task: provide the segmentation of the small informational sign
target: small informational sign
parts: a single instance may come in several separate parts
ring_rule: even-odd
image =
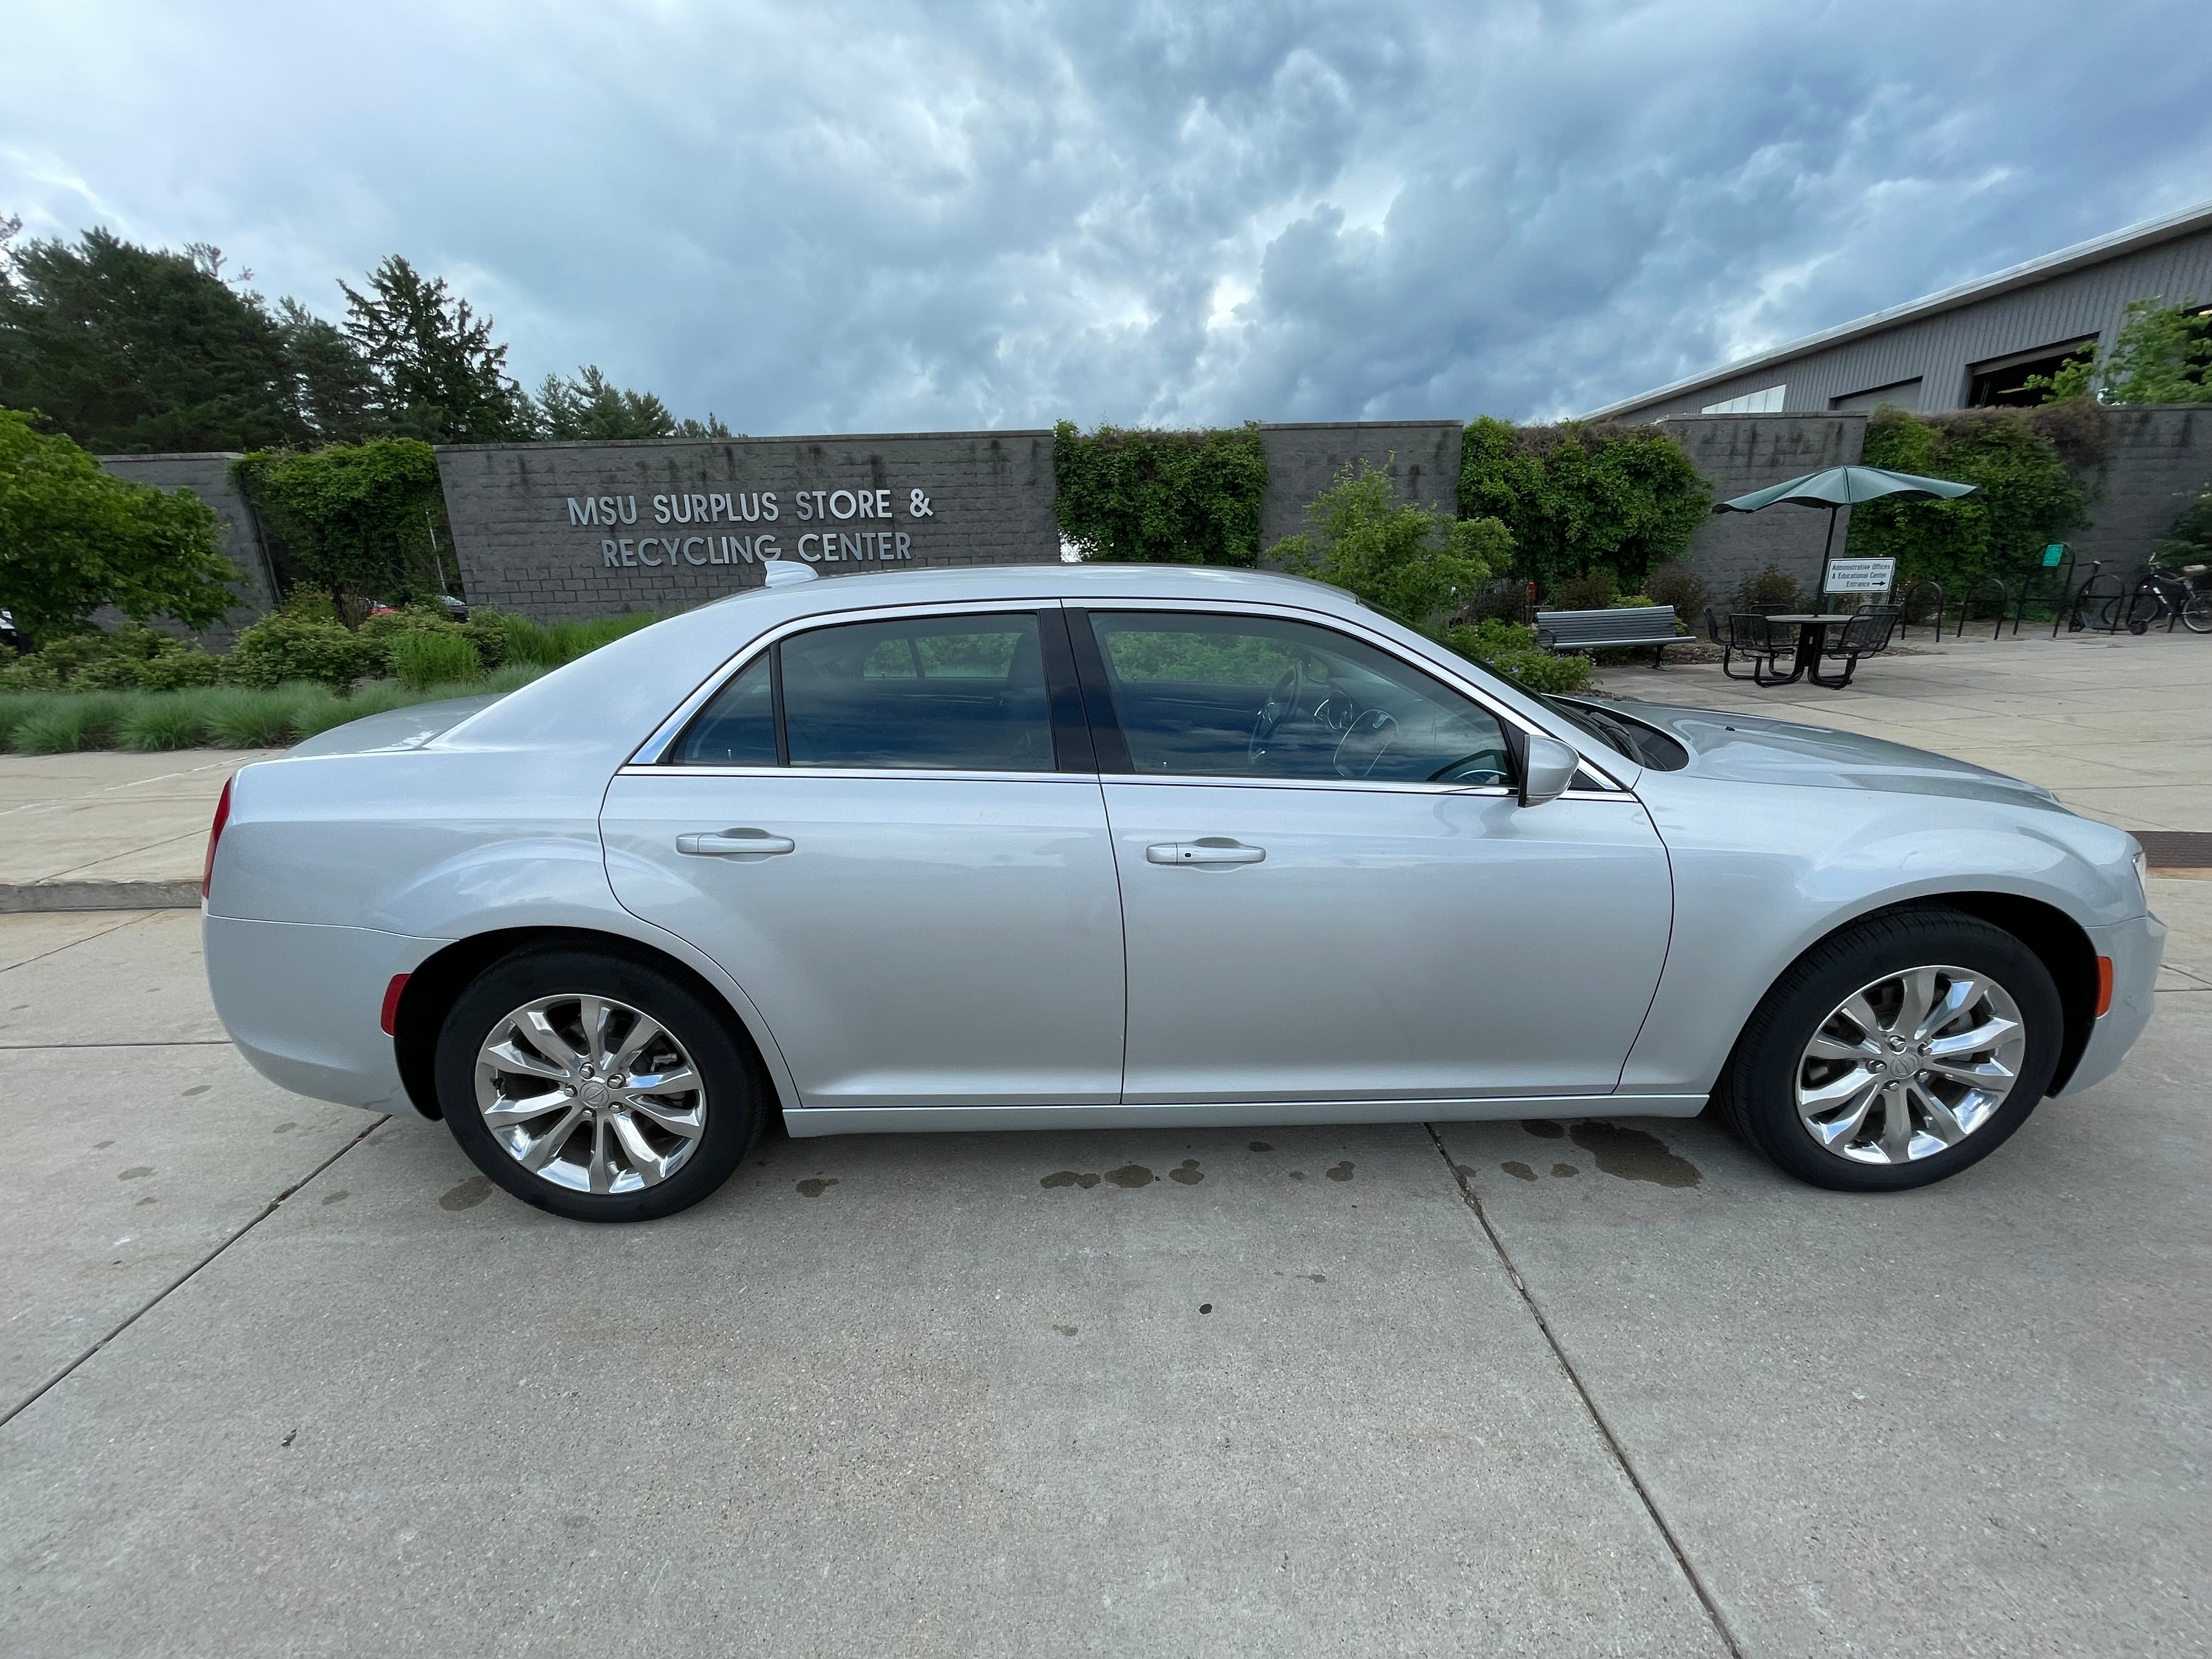
[[[1845,558],[1831,561],[1824,589],[1829,593],[1877,593],[1887,592],[1893,584],[1897,560],[1887,558]]]
[[[2066,553],[2066,544],[2051,544],[2043,549],[2042,563],[2044,568],[2055,568],[2062,563]]]

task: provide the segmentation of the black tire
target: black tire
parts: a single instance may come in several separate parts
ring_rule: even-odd
[[[516,1198],[557,1215],[591,1222],[627,1222],[654,1218],[680,1212],[711,1194],[733,1173],[757,1136],[770,1091],[756,1059],[733,1028],[733,1018],[685,981],[645,961],[571,948],[519,951],[489,968],[460,994],[443,1023],[435,1052],[434,1075],[444,1119],[465,1152],[487,1177]],[[477,1103],[476,1067],[477,1054],[505,1017],[539,998],[579,994],[610,999],[647,1015],[681,1046],[704,1085],[703,1129],[684,1161],[659,1182],[627,1192],[592,1193],[562,1186],[526,1169],[495,1136]]]
[[[1747,1023],[1717,1092],[1732,1125],[1751,1146],[1786,1172],[1814,1185],[1846,1192],[1903,1191],[1942,1181],[1990,1155],[2017,1130],[2046,1092],[2063,1040],[2063,1010],[2056,986],[2041,959],[2016,937],[1989,923],[1955,911],[1930,909],[1873,917],[1847,928],[1808,951],[1776,982]],[[1885,975],[1931,964],[1950,964],[1990,976],[2013,999],[2027,1036],[2011,1092],[1981,1126],[1942,1152],[1896,1164],[1860,1163],[1820,1146],[1796,1115],[1796,1085],[1806,1046],[1843,1000]]]

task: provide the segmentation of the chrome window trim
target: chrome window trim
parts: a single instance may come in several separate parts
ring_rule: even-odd
[[[1547,729],[1492,696],[1480,683],[1417,655],[1352,619],[1295,606],[1261,601],[1170,599],[1116,595],[1103,602],[1064,597],[997,600],[954,600],[894,606],[854,606],[852,610],[813,613],[778,624],[743,646],[703,681],[632,754],[620,770],[644,768],[668,770],[665,752],[690,720],[720,688],[780,640],[798,633],[848,623],[945,615],[1031,614],[1049,607],[1104,612],[1149,610],[1193,615],[1249,615],[1298,622],[1340,632],[1441,683],[1523,732],[1556,738],[1577,749],[1584,768],[1607,787],[1603,791],[1569,790],[1559,799],[1634,799],[1608,765],[1586,753],[1581,743]],[[1458,787],[1419,782],[1399,786],[1362,781],[1233,779],[1206,775],[1138,774],[972,773],[945,770],[927,775],[1027,778],[1053,776],[1245,786],[1296,785],[1326,787],[1408,787],[1419,792],[1475,793]],[[684,773],[746,775],[757,771],[823,775],[904,777],[926,775],[921,769],[806,768],[727,769],[684,767]]]
[[[617,776],[669,779],[700,777],[777,779],[902,780],[977,782],[1048,782],[1096,787],[1102,781],[1097,774],[1054,771],[981,771],[950,769],[844,768],[804,766],[750,767],[702,765],[674,765],[657,763],[627,763],[618,769]]]

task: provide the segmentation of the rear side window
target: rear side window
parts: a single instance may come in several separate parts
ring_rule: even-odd
[[[1036,617],[1010,612],[847,623],[812,630],[786,638],[716,693],[669,756],[674,764],[769,766],[778,764],[776,735],[780,714],[787,764],[794,768],[1052,772],[1055,766],[1053,730]]]

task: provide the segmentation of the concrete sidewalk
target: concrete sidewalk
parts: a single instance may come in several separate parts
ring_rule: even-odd
[[[722,1194],[678,1218],[627,1229],[563,1224],[494,1191],[435,1123],[316,1104],[263,1084],[219,1038],[187,914],[0,916],[0,1040],[18,1085],[0,1098],[10,1158],[0,1165],[0,1653],[970,1655],[1058,1654],[2205,1655],[2212,1511],[2212,1221],[2203,1201],[2212,1045],[2212,882],[2154,880],[2177,970],[2128,1066],[2081,1098],[2052,1102],[1987,1163],[1929,1192],[1863,1200],[1796,1186],[1706,1121],[767,1140]]]
[[[2031,633],[1995,642],[1983,635],[1933,643],[1921,632],[1909,641],[1914,653],[1865,659],[1850,687],[1837,691],[1804,683],[1770,690],[1725,677],[1718,665],[1608,667],[1601,672],[1602,689],[1620,696],[1756,714],[1868,733],[1980,764],[2049,787],[2075,811],[2130,830],[2212,831],[2212,640],[2181,632],[2142,637]]]
[[[183,750],[154,754],[94,751],[52,756],[0,755],[0,913],[198,905],[198,881],[215,806],[224,783],[239,768],[281,750]]]

